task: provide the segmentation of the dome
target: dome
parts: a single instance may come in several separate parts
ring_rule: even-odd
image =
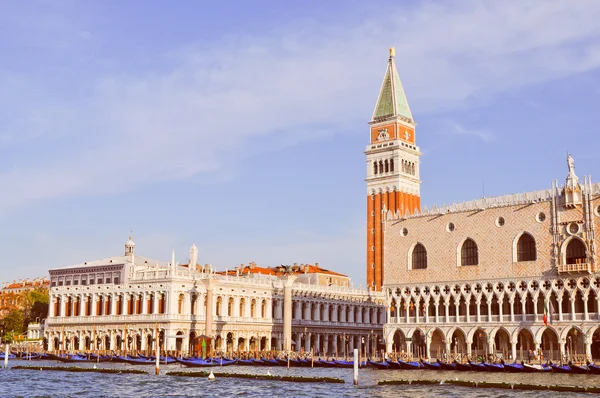
[[[128,241],[125,244],[126,247],[135,247],[135,243],[132,241],[132,237],[130,236]]]

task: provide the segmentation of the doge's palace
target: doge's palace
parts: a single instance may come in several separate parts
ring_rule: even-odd
[[[569,358],[583,359],[600,358],[600,258],[598,252],[600,221],[600,184],[592,183],[591,177],[577,178],[573,157],[567,157],[568,175],[563,185],[554,180],[547,190],[487,198],[440,207],[425,208],[410,215],[383,209],[383,228],[385,232],[385,290],[388,307],[388,321],[384,328],[388,352],[403,351],[416,355],[432,357],[460,354],[472,356],[490,354],[515,359],[532,351],[548,359]]]

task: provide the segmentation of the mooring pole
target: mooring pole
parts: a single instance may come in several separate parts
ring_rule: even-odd
[[[358,349],[354,347],[354,385],[358,385],[358,374],[359,360]]]
[[[7,343],[5,347],[5,352],[4,365],[4,369],[6,369],[8,368],[9,350],[9,344]]]
[[[160,362],[159,339],[157,322],[156,325],[156,337],[155,341],[156,345],[155,356],[156,356],[155,361],[156,365],[155,366],[155,374],[158,375],[160,374],[159,366]]]

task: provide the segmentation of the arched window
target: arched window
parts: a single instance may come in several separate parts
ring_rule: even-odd
[[[416,164],[412,163],[411,168],[411,174],[414,175],[415,175],[415,165]]]
[[[412,254],[412,269],[427,269],[427,252],[424,246],[419,242],[414,248]]]
[[[219,296],[216,301],[216,316],[221,316],[222,314],[221,308],[222,304],[222,298]]]
[[[387,159],[386,158],[384,165],[385,163],[384,170],[385,168],[385,173],[388,173],[389,171],[389,163]]]
[[[535,239],[528,233],[524,233],[519,239],[517,243],[517,262],[528,261],[536,261],[537,258],[536,245]]]
[[[394,159],[390,159],[390,172],[394,172]]]
[[[378,174],[378,170],[377,161],[376,161],[374,162],[373,163],[373,172],[376,176]]]
[[[461,250],[461,266],[469,266],[478,265],[478,248],[476,243],[472,239],[468,238],[463,244]]]
[[[250,313],[250,317],[252,318],[256,317],[256,301],[257,300],[253,299],[251,301]]]
[[[178,314],[183,314],[184,299],[185,299],[184,295],[182,294],[179,295],[178,304]]]
[[[379,161],[379,173],[382,174],[383,174],[384,171],[383,166],[384,168],[383,163],[382,161]]]
[[[231,296],[228,301],[228,308],[227,315],[229,316],[233,316],[234,300]]]
[[[566,250],[566,264],[578,264],[587,262],[587,254],[586,247],[582,241],[578,239],[574,238],[569,243]]]

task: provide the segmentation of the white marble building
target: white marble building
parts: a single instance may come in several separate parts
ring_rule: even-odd
[[[152,350],[158,332],[162,349],[189,352],[199,351],[196,337],[203,335],[213,338],[213,347],[218,351],[301,350],[340,356],[356,347],[367,353],[374,351],[378,340],[382,344],[382,327],[385,320],[385,297],[383,293],[341,286],[299,283],[318,279],[292,273],[266,275],[258,273],[216,273],[211,266],[188,266],[197,263],[198,252],[195,245],[190,249],[190,264],[176,265],[174,254],[170,263],[153,260],[135,255],[135,245],[131,239],[125,245],[125,255],[51,270],[50,307],[45,332],[49,350]],[[269,269],[272,274],[277,269]]]

